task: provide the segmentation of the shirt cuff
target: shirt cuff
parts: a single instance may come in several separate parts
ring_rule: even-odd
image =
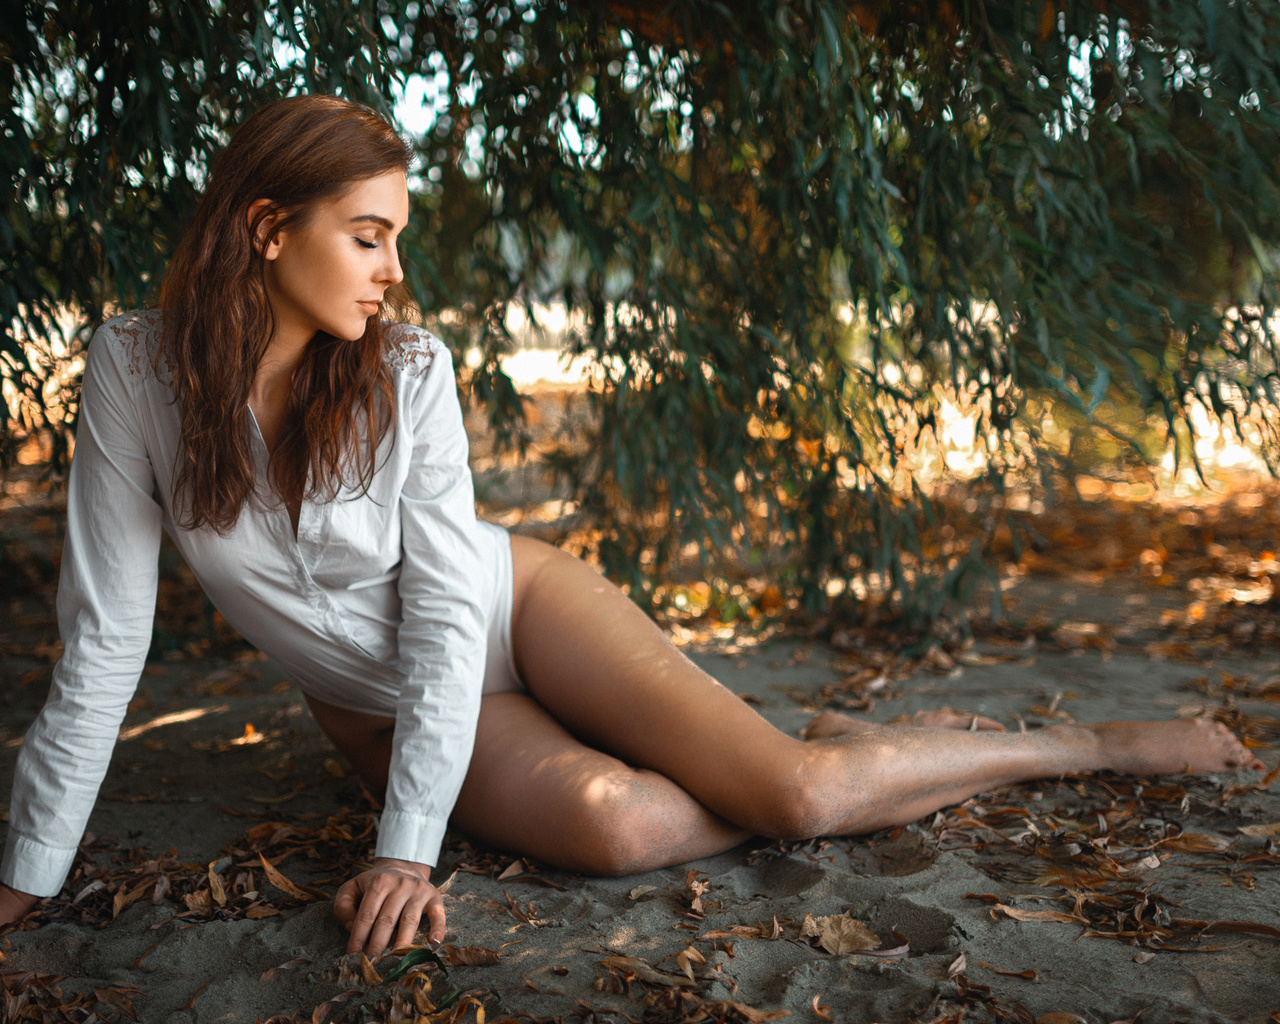
[[[40,897],[54,896],[60,892],[74,860],[77,848],[52,847],[18,835],[14,829],[10,827],[0,868],[0,881],[18,891]]]
[[[381,817],[375,856],[403,860],[435,866],[437,862],[447,827],[447,819],[439,819],[401,811],[383,812]]]

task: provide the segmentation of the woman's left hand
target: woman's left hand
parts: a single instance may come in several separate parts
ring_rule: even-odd
[[[389,944],[394,948],[411,944],[425,915],[428,925],[428,941],[438,944],[445,936],[445,911],[441,894],[430,882],[430,866],[391,858],[376,858],[371,869],[344,883],[334,898],[334,916],[351,933],[346,953],[365,951],[370,955],[381,953]]]

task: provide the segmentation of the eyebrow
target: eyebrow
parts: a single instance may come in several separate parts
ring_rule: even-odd
[[[379,215],[369,213],[355,216],[350,219],[349,223],[362,223],[366,222],[376,224],[384,228],[389,231],[394,231],[395,227],[394,223],[388,219]]]

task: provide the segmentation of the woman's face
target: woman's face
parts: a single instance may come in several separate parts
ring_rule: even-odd
[[[267,293],[276,322],[275,340],[305,345],[318,330],[351,341],[364,335],[368,318],[375,315],[386,290],[403,279],[395,242],[408,220],[407,182],[404,172],[396,171],[358,182],[340,197],[318,204],[302,222],[280,230],[264,251]]]

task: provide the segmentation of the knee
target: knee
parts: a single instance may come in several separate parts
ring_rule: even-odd
[[[755,796],[754,821],[748,823],[761,834],[775,839],[800,840],[859,831],[857,822],[864,819],[874,800],[874,772],[868,772],[866,781],[858,778],[847,758],[833,746],[828,749],[818,749],[797,764],[789,765],[775,777],[761,782]]]
[[[759,833],[774,839],[799,840],[812,838],[829,833],[833,802],[824,793],[825,788],[819,779],[804,776],[793,779],[783,780],[763,788],[758,795],[757,821],[752,824]]]
[[[673,819],[661,800],[654,800],[648,772],[634,771],[628,778],[608,780],[599,785],[582,807],[580,822],[568,838],[572,847],[566,858],[579,870],[599,876],[619,876],[656,869],[679,861],[678,851],[688,837],[681,834],[682,822]]]

